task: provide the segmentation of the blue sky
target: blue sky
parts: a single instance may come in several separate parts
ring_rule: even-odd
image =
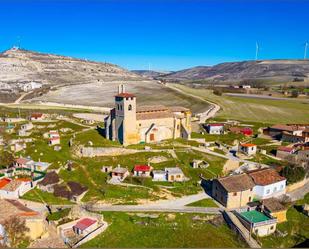
[[[260,45],[260,51],[259,58],[264,59],[291,58],[302,58],[304,51],[304,43],[309,40],[309,1],[292,0],[177,0],[63,0],[0,0],[0,51],[4,50],[18,43],[18,36],[22,48],[115,63],[130,69],[148,69],[149,63],[152,70],[176,70],[199,65],[212,65],[222,62],[254,59],[256,40]]]

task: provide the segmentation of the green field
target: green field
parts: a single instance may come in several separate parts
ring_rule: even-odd
[[[211,219],[211,215],[189,214],[158,214],[158,217],[153,218],[149,217],[140,217],[133,214],[105,212],[103,217],[110,225],[105,232],[88,242],[82,245],[82,247],[89,248],[93,247],[114,248],[189,248],[218,247],[244,247],[246,246],[224,223],[217,226],[210,224],[206,219]],[[196,220],[192,218],[198,216],[202,220]]]
[[[172,84],[172,86],[190,94],[197,96],[220,105],[222,108],[216,117],[234,119],[244,121],[255,121],[269,123],[296,123],[309,122],[309,100],[304,100],[293,99],[287,100],[273,100],[259,99],[235,97],[221,96],[214,95],[211,90],[203,89],[196,89],[181,85],[176,84]]]

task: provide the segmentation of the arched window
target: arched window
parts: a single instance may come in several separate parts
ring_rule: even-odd
[[[133,105],[129,104],[128,109],[130,112],[132,110],[132,106]]]
[[[119,104],[117,104],[117,110],[121,109],[119,108]]]

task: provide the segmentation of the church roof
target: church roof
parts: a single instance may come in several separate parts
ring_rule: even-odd
[[[164,111],[160,112],[159,111],[157,112],[151,112],[137,113],[136,115],[136,119],[138,120],[142,120],[157,119],[168,118],[172,118],[174,117],[173,113],[168,111]]]

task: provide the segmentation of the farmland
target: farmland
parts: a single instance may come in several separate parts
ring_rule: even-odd
[[[211,90],[203,89],[196,89],[181,85],[171,84],[172,86],[181,90],[186,93],[195,95],[195,96],[204,98],[205,100],[213,102],[220,105],[221,109],[216,117],[222,118],[246,121],[256,121],[268,123],[296,123],[309,122],[309,100],[295,100],[291,99],[283,100],[258,99],[250,98],[233,97],[224,95],[220,96],[214,95]]]

